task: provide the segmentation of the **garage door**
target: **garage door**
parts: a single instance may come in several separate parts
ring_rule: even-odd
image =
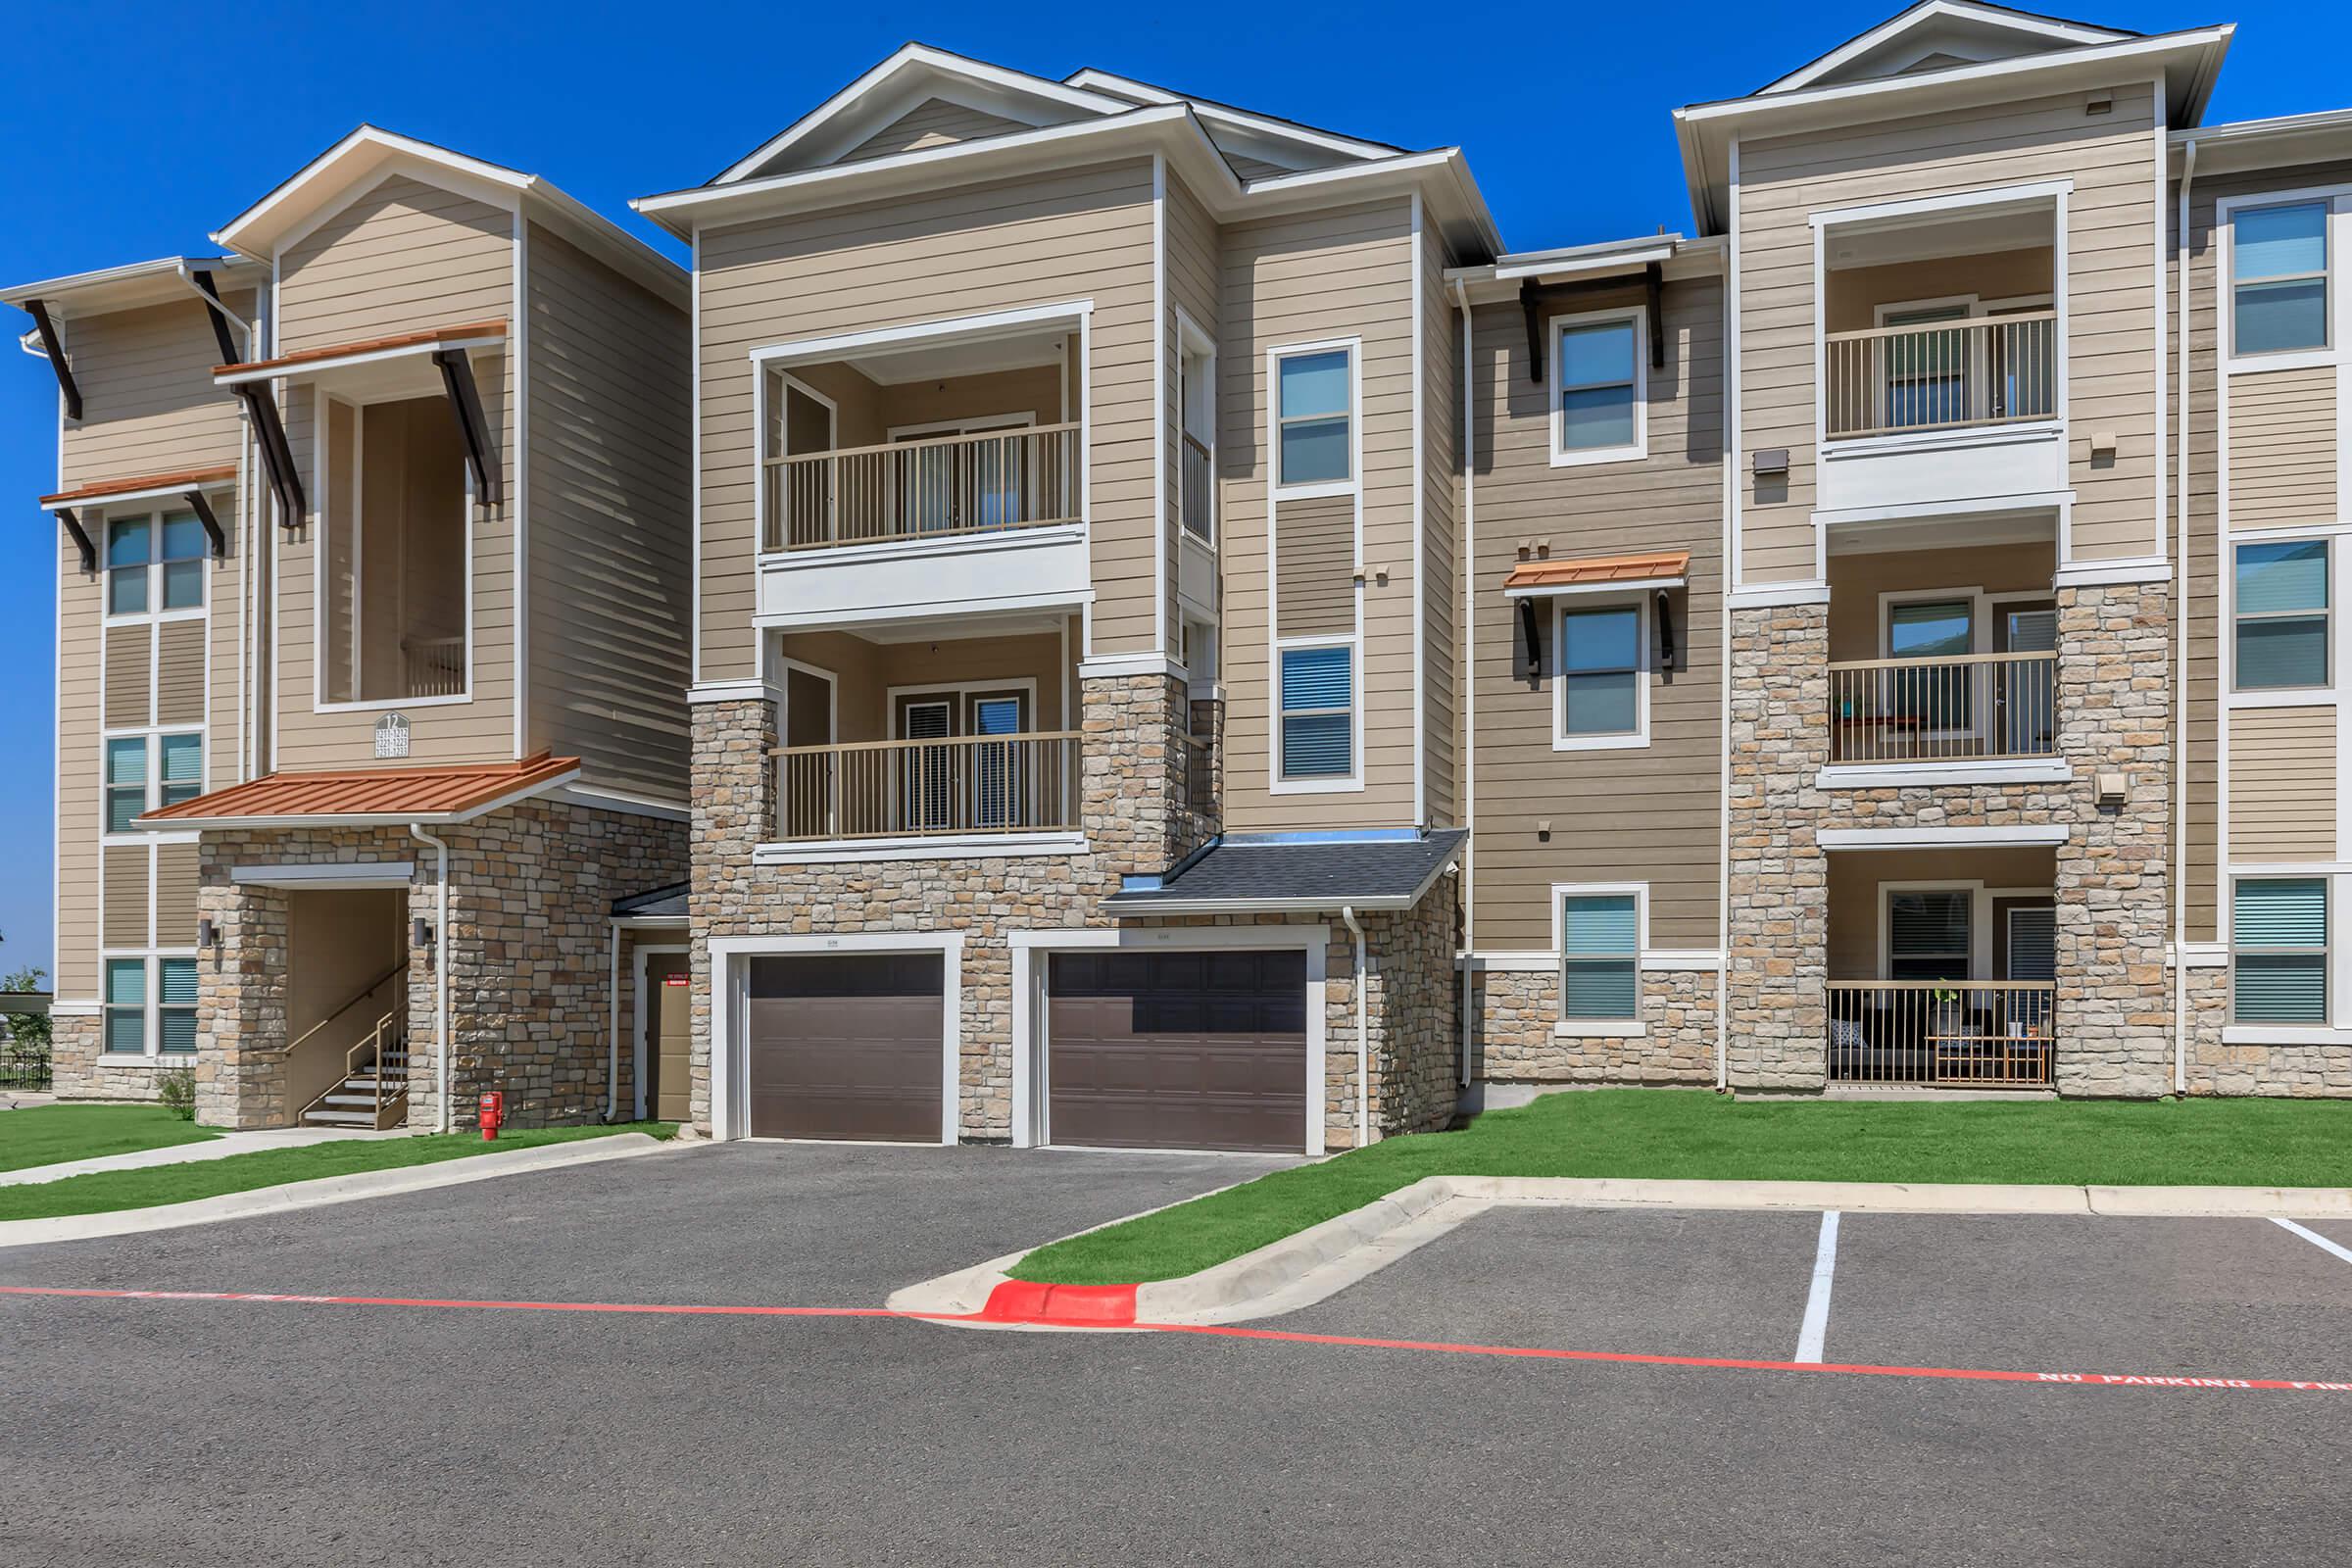
[[[932,954],[752,958],[748,977],[747,1060],[748,1127],[752,1136],[937,1142],[942,1134],[944,957]]]
[[[1305,1133],[1305,956],[1298,951],[1223,953],[1095,953],[1054,955],[1049,968],[1048,1032],[1051,1140],[1065,1145],[1302,1151]]]

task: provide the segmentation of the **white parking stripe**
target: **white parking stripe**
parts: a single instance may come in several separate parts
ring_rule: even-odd
[[[1826,1209],[1822,1215],[1816,1258],[1796,1350],[1792,1359],[1799,1363],[1822,1363],[1835,1271],[1839,1211]]]
[[[2329,1252],[2345,1262],[2352,1263],[2352,1249],[2340,1245],[2290,1220],[2280,1217],[2274,1217],[2274,1223]]]

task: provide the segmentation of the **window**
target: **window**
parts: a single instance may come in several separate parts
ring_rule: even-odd
[[[1629,1020],[1637,1017],[1640,928],[1637,894],[1569,894],[1563,896],[1561,909],[1562,976],[1561,987],[1561,1017],[1568,1020]]]
[[[115,738],[105,742],[105,832],[113,833],[135,832],[135,819],[147,809],[148,743],[144,737]]]
[[[2328,1021],[2328,918],[2325,877],[2237,880],[2232,893],[2232,1017],[2240,1022],[2318,1024]]]
[[[1890,671],[1888,718],[1908,728],[1928,732],[1965,731],[1972,727],[1972,697],[1976,668],[1962,662],[1972,654],[1976,605],[1969,598],[1892,604],[1887,609],[1886,641],[1887,659],[1922,662],[1923,667]]]
[[[106,986],[103,1030],[103,1050],[110,1054],[144,1054],[146,1047],[146,961],[141,958],[108,960],[106,964]]]
[[[1284,649],[1280,655],[1281,736],[1279,749],[1281,775],[1285,780],[1348,778],[1353,774],[1352,721],[1353,717],[1352,649],[1351,645]]]
[[[206,535],[194,513],[111,519],[107,526],[108,614],[120,615],[199,609],[203,606]]]
[[[1352,380],[1351,350],[1344,348],[1277,357],[1278,484],[1285,486],[1347,482],[1352,477],[1351,427]]]
[[[2233,353],[2243,355],[2327,348],[2329,341],[2328,295],[2329,203],[2318,202],[2238,211],[2232,220]]]
[[[144,613],[150,610],[149,567],[153,542],[152,519],[141,517],[110,521],[108,525],[107,566],[109,576],[107,613],[115,615]]]
[[[192,957],[166,957],[159,959],[159,1052],[169,1054],[191,1054],[196,1049],[197,961]]]
[[[2242,691],[2325,687],[2329,685],[2328,627],[2329,546],[2323,540],[2240,545],[2235,554],[2234,660],[2235,688]]]
[[[1559,739],[1568,743],[1603,738],[1641,738],[1644,727],[1643,654],[1645,615],[1640,603],[1562,611],[1559,620]]]
[[[194,798],[201,793],[203,769],[201,734],[177,734],[159,737],[160,765],[158,772],[160,787],[158,807],[173,806]]]
[[[1901,981],[1964,981],[1970,977],[1973,891],[1966,889],[1900,889],[1887,892],[1887,979]]]
[[[201,523],[193,514],[166,514],[162,523],[161,607],[165,612],[202,608],[206,536]]]
[[[1639,315],[1617,315],[1601,318],[1573,318],[1553,323],[1554,459],[1622,458],[1642,456],[1644,440],[1642,327]]]
[[[326,519],[320,561],[319,694],[329,704],[375,704],[466,697],[468,683],[468,575],[471,500],[464,437],[445,398],[438,395],[358,405],[326,398],[319,425],[325,451],[321,505]]]

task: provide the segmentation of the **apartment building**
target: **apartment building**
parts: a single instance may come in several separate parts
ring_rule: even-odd
[[[363,126],[220,228],[218,256],[170,258],[9,289],[59,389],[58,477],[40,503],[59,541],[55,1084],[65,1096],[152,1099],[159,1071],[189,1070],[203,1121],[225,1125],[450,1126],[456,1104],[497,1088],[528,1121],[599,1116],[616,1093],[607,1001],[617,950],[652,937],[613,925],[613,903],[686,878],[690,291],[682,270],[537,177]]]
[[[676,835],[579,892],[576,942],[605,965],[551,1004],[521,979],[454,1057],[467,1085],[537,1070],[506,1019],[548,1005],[571,1026],[546,1114],[662,1110],[730,1136],[1337,1151],[1559,1083],[1676,1084],[1760,1094],[2352,1094],[2352,977],[2329,922],[2345,875],[2335,696],[2352,678],[2329,623],[2345,521],[2342,243],[2352,232],[2352,113],[2205,124],[2230,27],[2148,35],[1956,0],[1927,0],[1744,96],[1678,110],[1690,229],[1538,252],[1505,248],[1459,149],[1406,150],[1088,69],[1057,81],[909,44],[705,182],[634,204],[692,252],[685,288],[630,274],[682,321],[674,383],[646,379],[635,458],[658,460],[682,533],[666,684],[630,689],[676,711],[687,804],[619,768],[591,670],[553,662],[497,766],[579,754],[568,809],[636,808]],[[219,807],[157,796],[132,847],[202,865],[201,912],[228,931],[259,860]],[[199,300],[161,273],[143,282],[194,331],[250,296],[286,320],[291,223],[238,220]],[[207,409],[254,479],[247,532],[301,565],[280,612],[299,629],[336,568],[273,516],[265,399]],[[299,451],[320,446],[288,344],[222,355],[217,382],[271,387]],[[102,680],[66,656],[60,722],[92,726],[60,814],[96,825]],[[389,824],[380,851],[322,839],[309,859],[402,858],[414,916],[439,893],[420,851]],[[274,1026],[226,982],[196,1027],[198,1059]],[[236,739],[232,776],[280,791],[296,770]],[[282,720],[263,664],[227,711]],[[559,619],[587,585],[555,575],[526,598]],[[334,678],[300,629],[294,694]],[[409,1034],[467,1011],[424,1004],[412,961]],[[246,633],[214,627],[215,666],[245,670]],[[572,289],[547,311],[597,318],[615,298]],[[582,533],[564,565],[594,573],[612,541]],[[608,437],[597,420],[549,440],[577,459]],[[66,604],[100,590],[66,548]]]

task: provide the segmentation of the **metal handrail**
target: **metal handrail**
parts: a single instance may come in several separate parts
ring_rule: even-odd
[[[2000,425],[2058,417],[2063,400],[2063,348],[2054,310],[1948,319],[1822,334],[1820,410],[1825,437],[1840,440]]]
[[[795,464],[811,465],[827,461],[880,454],[906,453],[992,441],[1073,432],[1083,428],[1078,422],[1036,425],[1017,425],[956,435],[830,449],[762,460],[766,466],[773,468]]]
[[[1077,740],[1082,738],[1083,731],[1037,732],[1024,730],[1003,734],[917,738],[771,748],[767,755],[774,758],[887,750],[906,750],[1027,742]]]
[[[393,1053],[385,1049],[385,1035],[389,1032],[395,1045],[400,1046],[399,1096],[407,1095],[408,1064],[402,1012],[394,1011],[381,1016],[369,1034],[347,1051],[344,1074],[345,1085],[358,1074],[363,1053],[367,1053],[371,1070],[373,1115],[380,1129],[387,1099],[386,1085],[391,1076],[388,1058]]]
[[[1892,338],[1906,335],[1969,329],[1979,329],[2003,323],[2026,323],[2057,320],[2056,311],[2006,314],[1995,317],[1962,318],[1949,320],[1826,333],[1822,336],[1825,343],[1855,342]]]
[[[332,1012],[314,1025],[286,1047],[282,1054],[290,1055],[309,1040],[397,977],[405,973],[409,966],[405,959],[349,999]]]
[[[2058,724],[2057,655],[2050,651],[2019,651],[1977,655],[1832,662],[1827,666],[1833,762],[1976,761],[2055,756]]]

